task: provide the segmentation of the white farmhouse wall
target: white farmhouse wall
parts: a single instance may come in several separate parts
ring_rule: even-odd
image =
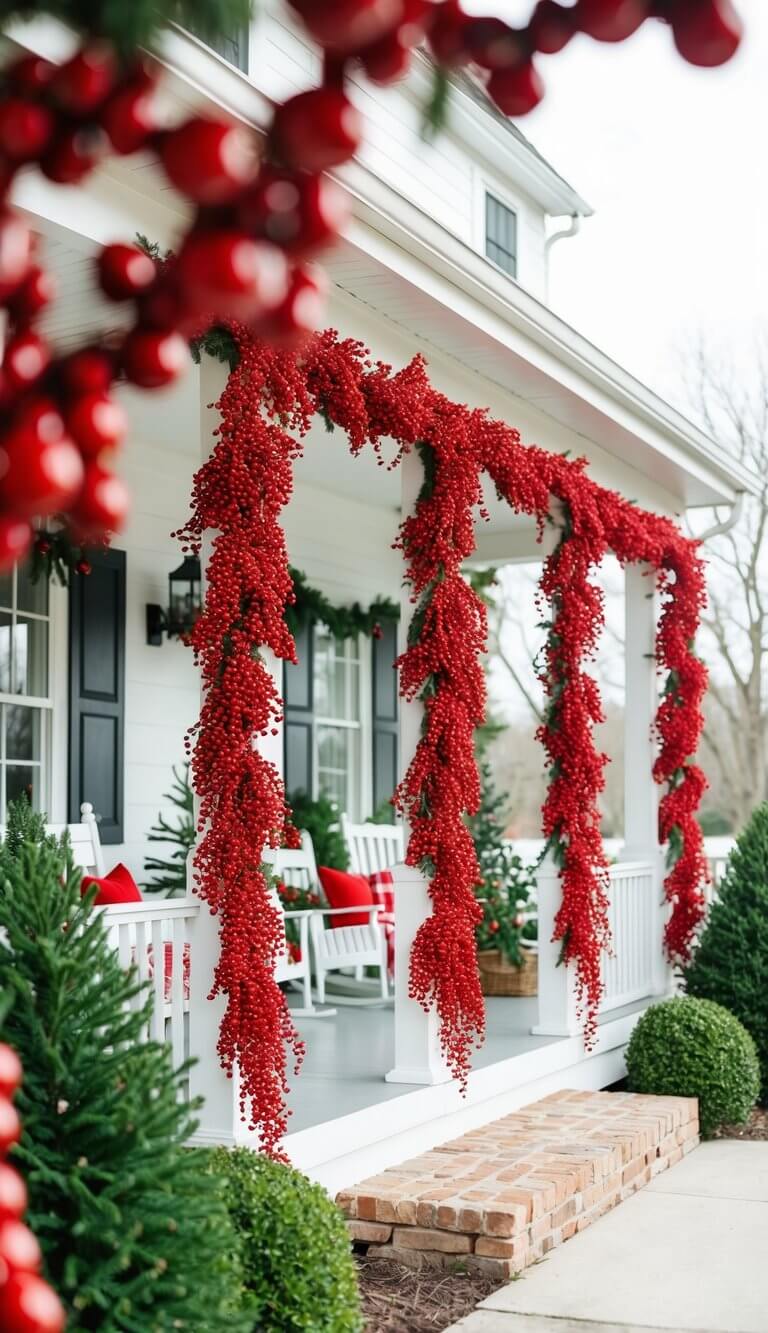
[[[484,253],[484,200],[488,188],[517,213],[519,255],[518,282],[542,300],[546,300],[545,212],[511,178],[463,144],[451,123],[449,106],[447,127],[433,140],[426,143],[422,135],[424,94],[409,81],[383,89],[361,78],[352,80],[354,100],[365,117],[366,137],[359,160],[382,182],[479,253]],[[317,50],[297,25],[292,23],[285,6],[264,5],[266,11],[253,29],[250,52],[250,79],[273,100],[282,100],[315,84],[321,71]],[[488,114],[478,105],[478,117]]]
[[[164,640],[160,648],[146,644],[145,607],[148,602],[168,606],[168,574],[181,562],[180,548],[170,535],[186,519],[193,473],[199,464],[200,442],[190,404],[198,399],[196,368],[182,389],[144,399],[126,392],[124,398],[133,424],[121,470],[131,489],[134,503],[129,524],[115,545],[127,553],[124,844],[105,849],[107,868],[122,859],[141,882],[147,835],[160,809],[171,815],[162,798],[172,781],[172,767],[184,759],[184,733],[197,717],[200,687],[190,651],[175,640]]]

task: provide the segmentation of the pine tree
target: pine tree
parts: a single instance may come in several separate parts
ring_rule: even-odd
[[[508,960],[518,965],[522,964],[521,941],[526,938],[535,937],[535,926],[524,919],[530,901],[533,884],[531,875],[504,838],[504,817],[505,798],[495,787],[490,763],[484,756],[481,748],[478,758],[481,783],[481,799],[478,812],[467,820],[474,843],[481,874],[481,882],[476,889],[483,911],[483,918],[476,931],[478,949],[499,949]]]
[[[683,973],[686,990],[691,995],[715,1001],[735,1014],[754,1039],[761,1067],[762,1099],[768,1101],[768,807],[767,803],[758,807],[738,839],[692,960]]]
[[[224,1183],[205,1169],[207,1154],[183,1147],[194,1127],[194,1118],[182,1098],[183,1071],[174,1071],[168,1047],[143,1041],[150,1006],[133,974],[123,971],[93,904],[94,891],[80,899],[80,876],[63,850],[48,841],[21,845],[13,856],[6,845],[0,908],[0,990],[12,999],[3,1034],[24,1062],[25,1079],[17,1101],[24,1131],[17,1153],[30,1193],[29,1223],[42,1243],[46,1275],[69,1309],[69,1330],[97,1330],[101,1333],[154,1333],[159,1330],[247,1330],[254,1322],[240,1309],[241,1283],[237,1244],[223,1200]]]
[[[164,893],[169,898],[186,892],[186,866],[188,854],[195,842],[194,795],[189,779],[189,763],[179,772],[173,767],[174,784],[164,797],[181,812],[175,823],[171,825],[160,813],[148,836],[149,842],[175,845],[176,849],[168,859],[147,856],[144,865],[144,871],[156,875],[142,886],[149,892]]]

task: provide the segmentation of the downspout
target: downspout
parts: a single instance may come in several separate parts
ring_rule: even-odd
[[[736,498],[731,506],[729,515],[723,520],[717,522],[700,534],[697,534],[697,540],[703,543],[712,537],[725,534],[733,529],[739,521],[743,512],[745,497],[745,491],[737,492]],[[717,505],[714,510],[717,512]]]
[[[545,241],[545,252],[548,256],[551,247],[558,241],[575,236],[580,230],[582,221],[582,217],[578,214],[574,214],[571,218],[568,226],[550,235]]]
[[[579,233],[581,227],[582,219],[581,214],[573,214],[570,219],[568,226],[556,231],[546,238],[545,243],[546,272],[547,292],[547,302],[549,298],[549,254],[552,247],[559,241],[573,237]]]

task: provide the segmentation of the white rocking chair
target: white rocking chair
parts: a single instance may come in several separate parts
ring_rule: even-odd
[[[278,983],[299,983],[303,993],[303,1007],[290,1009],[295,1016],[315,1018],[335,1016],[335,1009],[318,1010],[313,1001],[311,978],[311,956],[309,934],[311,911],[304,910],[296,911],[285,910],[275,889],[272,896],[274,904],[282,914],[284,920],[298,920],[300,936],[299,943],[300,958],[296,961],[290,954],[287,939],[284,934],[284,949],[275,969],[275,978]],[[317,874],[312,846],[309,838],[309,848],[271,850],[265,853],[265,859],[277,876],[294,887],[309,891],[317,891]]]
[[[381,909],[379,903],[348,908],[320,908],[309,911],[309,932],[312,948],[312,961],[319,1004],[325,1004],[327,974],[349,968],[355,968],[358,986],[363,989],[363,994],[339,994],[334,987],[333,1001],[338,1004],[353,1005],[381,1004],[389,999],[386,935],[376,919]],[[270,854],[270,861],[276,873],[287,883],[306,890],[318,890],[319,882],[311,836],[306,830],[301,832],[301,849],[281,849]],[[326,918],[358,917],[368,914],[369,920],[363,924],[334,927],[326,924]],[[367,965],[379,968],[378,994],[371,995],[372,984],[363,980],[363,970]]]
[[[366,876],[388,870],[404,861],[404,835],[402,825],[367,823],[353,824],[344,812],[341,818],[342,834],[349,854],[351,871]]]
[[[105,875],[105,865],[97,820],[91,803],[83,802],[81,806],[82,823],[45,824],[46,832],[60,838],[67,832],[75,865],[85,873],[99,877]]]

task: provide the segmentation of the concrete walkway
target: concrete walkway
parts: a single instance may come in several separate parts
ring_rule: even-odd
[[[765,1333],[768,1329],[768,1143],[727,1140],[703,1144],[671,1170],[655,1178],[646,1188],[484,1301],[478,1310],[445,1333]]]

